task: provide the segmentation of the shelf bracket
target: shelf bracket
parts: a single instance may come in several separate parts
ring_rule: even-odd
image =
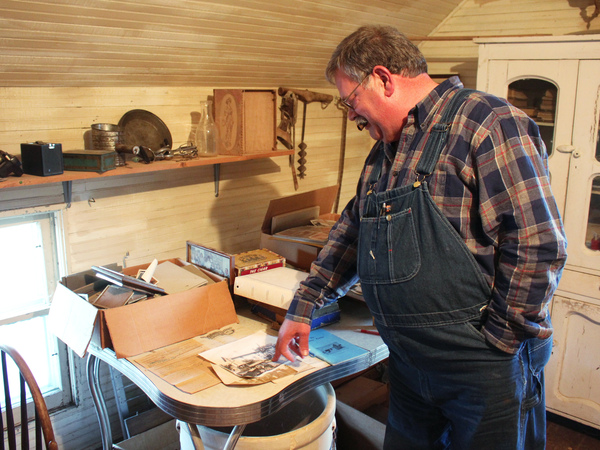
[[[219,190],[220,170],[220,164],[215,164],[213,165],[214,173],[214,179],[215,193],[215,197],[219,197]]]
[[[67,206],[67,208],[70,208],[72,199],[72,181],[63,181],[62,184],[63,186],[63,190],[64,200]]]

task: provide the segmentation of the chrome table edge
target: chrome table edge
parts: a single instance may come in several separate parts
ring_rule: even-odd
[[[317,370],[299,379],[268,399],[246,405],[233,407],[218,407],[195,405],[172,398],[165,394],[131,362],[125,359],[117,359],[115,354],[110,350],[98,348],[92,344],[88,349],[90,355],[103,361],[118,370],[133,382],[162,410],[173,417],[185,422],[207,426],[232,426],[253,423],[274,413],[301,395],[325,383],[339,379],[367,369],[384,360],[389,354],[387,347],[383,344],[365,354],[343,362]]]

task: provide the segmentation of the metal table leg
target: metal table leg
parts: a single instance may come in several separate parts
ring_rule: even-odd
[[[233,450],[244,430],[246,425],[235,425],[230,435],[226,442],[223,450]]]
[[[237,425],[239,426],[234,426],[227,440],[224,445],[223,450],[233,450],[236,445],[246,426],[247,425]],[[191,440],[195,450],[202,450],[205,448],[202,443],[200,434],[198,429],[198,425],[187,423],[185,423],[189,431]]]
[[[88,352],[86,369],[88,384],[94,404],[99,423],[103,450],[110,450],[114,448],[109,417],[100,383],[99,369],[101,360]],[[223,450],[233,450],[247,425],[236,425],[232,430],[226,442]]]
[[[99,422],[102,444],[103,450],[109,450],[113,448],[112,434],[110,424],[109,417],[104,398],[100,384],[99,370],[100,360],[88,352],[87,364],[86,366],[88,383]]]

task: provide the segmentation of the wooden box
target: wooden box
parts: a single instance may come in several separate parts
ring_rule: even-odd
[[[267,153],[276,150],[276,142],[277,95],[275,90],[214,89],[215,120],[218,130],[218,153],[225,155],[242,155]]]

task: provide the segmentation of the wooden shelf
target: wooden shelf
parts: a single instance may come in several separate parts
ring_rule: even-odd
[[[20,177],[10,176],[0,183],[0,189],[42,185],[62,182],[65,199],[65,203],[70,204],[71,198],[71,187],[73,181],[98,178],[102,178],[171,170],[210,165],[214,166],[215,196],[218,196],[219,172],[221,164],[281,156],[293,155],[295,150],[278,150],[266,153],[234,156],[220,155],[212,157],[200,157],[196,159],[172,161],[156,161],[146,164],[139,162],[128,162],[128,164],[106,172],[64,171],[63,174],[44,177],[25,174]]]
[[[136,163],[129,162],[127,166],[117,167],[116,169],[103,172],[66,171],[62,174],[44,177],[24,174],[20,177],[11,176],[0,183],[0,188],[10,188],[24,186],[28,186],[86,179],[119,176],[168,170],[227,163],[294,154],[294,150],[287,150],[283,151],[273,151],[268,153],[237,156],[230,156],[220,155],[212,157],[200,157],[196,159],[176,161],[157,161],[147,164],[135,162]]]

